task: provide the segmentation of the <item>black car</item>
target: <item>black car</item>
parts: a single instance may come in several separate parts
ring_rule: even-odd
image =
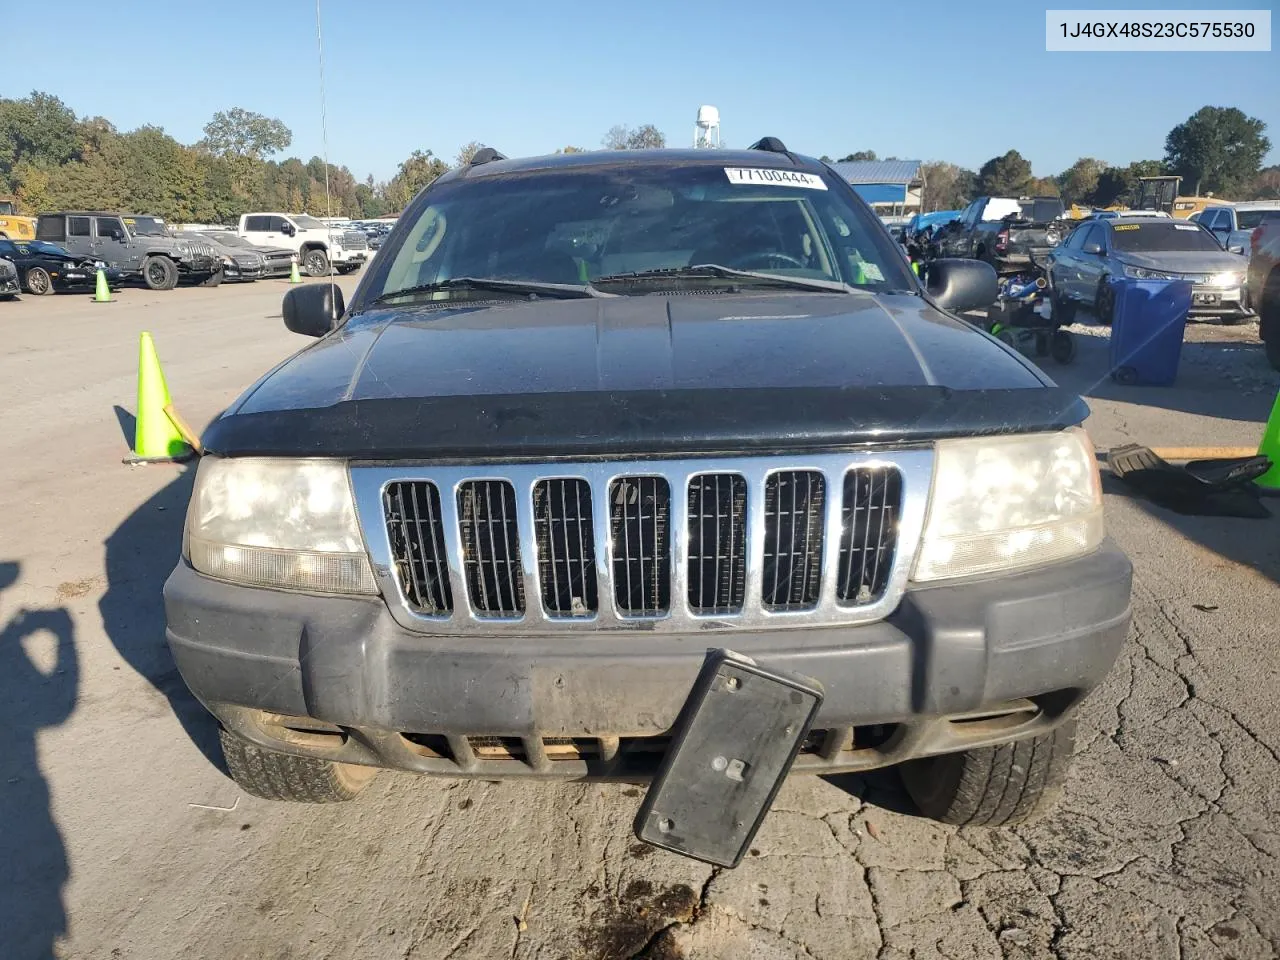
[[[1128,632],[1130,563],[1105,537],[1095,450],[1080,427],[1088,408],[1019,355],[949,312],[992,302],[997,276],[986,262],[935,259],[923,287],[874,213],[835,171],[768,138],[751,150],[591,152],[511,161],[486,148],[413,199],[347,304],[334,284],[296,286],[283,301],[286,326],[318,339],[261,379],[207,428],[179,563],[164,587],[170,645],[186,684],[219,719],[229,773],[259,797],[312,801],[351,799],[382,766],[451,777],[656,781],[638,828],[643,838],[730,863],[782,776],[897,765],[923,811],[952,822],[997,824],[1032,817],[1057,792],[1071,759],[1075,708],[1109,671]],[[713,824],[723,843],[690,826]],[[712,740],[688,732],[706,720]]]
[[[12,261],[17,268],[22,289],[34,295],[43,295],[59,291],[92,289],[96,282],[96,272],[100,267],[106,269],[108,281],[114,290],[120,279],[119,271],[91,258],[76,256],[57,244],[39,240],[28,241],[0,239],[0,256]]]

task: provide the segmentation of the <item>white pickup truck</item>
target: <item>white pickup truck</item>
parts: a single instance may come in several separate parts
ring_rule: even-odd
[[[251,242],[263,246],[286,247],[297,251],[300,265],[309,277],[328,276],[332,269],[339,273],[349,273],[359,269],[372,256],[366,237],[362,232],[331,227],[309,215],[272,212],[256,212],[241,215],[237,233]]]
[[[1254,201],[1207,207],[1197,217],[1198,222],[1214,234],[1228,251],[1250,256],[1252,234],[1265,221],[1280,219],[1280,201]]]

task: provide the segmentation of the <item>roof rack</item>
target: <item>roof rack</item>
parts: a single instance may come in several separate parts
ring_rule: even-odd
[[[494,161],[504,160],[509,159],[492,147],[484,146],[475,152],[470,161],[470,166],[475,166]]]
[[[765,151],[784,154],[790,157],[790,152],[780,139],[772,136],[765,136],[754,143],[747,149]]]

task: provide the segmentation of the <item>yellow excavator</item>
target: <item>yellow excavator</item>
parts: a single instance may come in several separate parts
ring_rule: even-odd
[[[16,196],[0,196],[0,239],[23,240],[30,240],[35,238],[35,218],[19,215]]]

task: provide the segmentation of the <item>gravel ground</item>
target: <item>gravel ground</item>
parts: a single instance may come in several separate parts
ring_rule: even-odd
[[[640,793],[628,786],[461,783],[384,773],[355,804],[316,808],[269,804],[244,795],[221,773],[212,723],[187,694],[164,647],[159,589],[176,556],[189,479],[176,467],[125,468],[121,426],[132,408],[138,331],[153,332],[176,400],[189,422],[205,423],[258,374],[302,344],[279,321],[279,282],[209,290],[123,291],[111,307],[68,296],[0,305],[7,350],[0,357],[0,719],[8,735],[0,762],[0,954],[13,960],[54,956],[79,960],[371,958],[886,958],[1275,958],[1280,928],[1280,522],[1178,517],[1106,487],[1110,531],[1136,563],[1133,632],[1116,670],[1084,707],[1077,762],[1059,811],[1037,825],[1011,830],[951,829],[913,816],[893,773],[788,782],[744,865],[717,871],[634,843],[629,831]],[[1101,447],[1132,440],[1161,445],[1255,444],[1280,380],[1264,363],[1254,327],[1192,326],[1176,388],[1117,387],[1105,378],[1106,341],[1085,321],[1077,363],[1049,372],[1090,397],[1092,434]]]

